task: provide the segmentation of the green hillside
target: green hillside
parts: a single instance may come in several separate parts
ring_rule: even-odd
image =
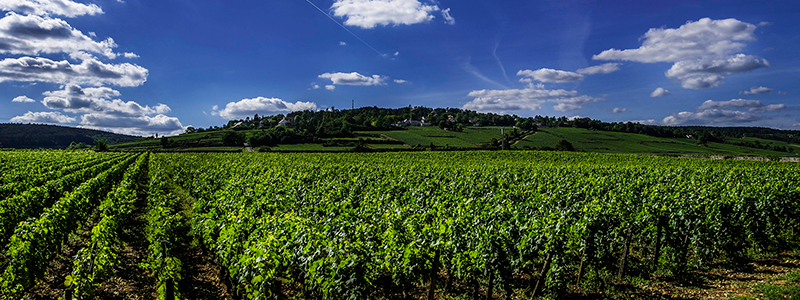
[[[38,148],[61,149],[67,148],[72,143],[83,143],[89,145],[93,145],[99,140],[104,140],[109,144],[114,144],[137,141],[140,137],[112,133],[104,131],[80,128],[62,126],[38,124],[0,124],[0,148],[34,149]]]
[[[797,152],[790,153],[747,147],[726,143],[710,142],[701,146],[695,139],[683,138],[661,138],[640,134],[601,131],[576,128],[543,128],[534,134],[530,135],[513,145],[512,149],[531,149],[554,148],[557,142],[564,139],[573,144],[576,150],[587,152],[610,153],[656,154],[675,155],[715,155],[738,156],[797,156]],[[761,140],[761,144],[780,145],[800,149],[800,145],[789,144],[785,142],[769,140]],[[755,140],[753,137],[745,140]]]
[[[663,138],[640,134],[604,131],[566,127],[558,128],[540,128],[537,132],[519,133],[519,139],[510,139],[509,150],[554,150],[556,144],[563,139],[571,143],[579,152],[648,154],[655,155],[705,155],[777,157],[798,156],[800,145],[781,141],[755,138],[728,139],[724,141],[701,144],[695,138]],[[428,150],[432,144],[436,150],[451,149],[474,150],[491,148],[491,142],[502,140],[501,127],[495,126],[467,127],[461,132],[448,131],[435,127],[408,127],[404,129],[376,131],[355,131],[353,137],[324,138],[298,143],[280,143],[275,145],[249,148],[252,151],[293,152],[343,152],[355,150],[357,145],[359,151],[397,151]],[[244,143],[251,137],[263,134],[264,130],[252,129],[250,130],[224,130],[184,134],[171,137],[156,139],[150,138],[137,141],[112,145],[110,149],[119,151],[218,152],[238,152],[245,151]],[[226,143],[226,136],[237,135],[240,140],[235,144]],[[770,150],[775,146],[791,148],[794,152],[787,152]],[[762,145],[762,148],[742,146],[735,143],[742,143]],[[511,127],[505,127],[504,131],[508,136],[514,131]]]

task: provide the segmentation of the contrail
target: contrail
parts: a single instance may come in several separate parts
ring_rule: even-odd
[[[499,38],[492,53],[506,80],[511,84],[513,84],[510,80],[503,65],[503,64],[500,59],[497,55],[497,49],[498,49],[500,45],[500,41]]]
[[[365,41],[359,37],[335,19],[312,2],[310,0],[306,0],[306,3],[307,2],[317,9],[318,11],[322,13],[346,31],[352,35],[357,39],[374,51],[378,54],[385,57],[386,56],[385,54],[380,52],[373,47]]]

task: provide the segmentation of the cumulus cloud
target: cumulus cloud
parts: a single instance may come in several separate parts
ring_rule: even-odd
[[[157,114],[163,114],[168,113],[172,110],[167,105],[161,104],[151,107],[147,105],[143,106],[133,101],[124,101],[120,99],[113,99],[121,96],[120,92],[107,87],[87,88],[83,88],[77,85],[66,85],[63,90],[44,92],[45,97],[42,102],[45,106],[51,109],[58,109],[73,113],[88,113],[103,114],[108,116],[125,117],[133,117]]]
[[[601,98],[597,98],[584,95],[575,97],[561,98],[548,100],[548,102],[552,102],[557,103],[554,107],[554,110],[563,112],[577,110],[583,108],[583,105],[598,102],[604,100]]]
[[[95,4],[85,4],[67,0],[2,0],[0,3],[0,10],[17,12],[30,15],[56,15],[68,17],[75,17],[85,15],[95,15],[103,13],[102,9]]]
[[[739,51],[745,47],[745,42],[757,40],[753,32],[758,26],[734,19],[714,20],[704,18],[694,22],[690,21],[676,29],[668,28],[651,28],[643,37],[643,42],[641,48],[620,50],[611,48],[592,57],[597,60],[614,60],[631,61],[647,63],[664,62],[676,62],[686,60],[702,59],[711,56],[726,56],[732,53]]]
[[[97,41],[75,29],[64,20],[34,15],[22,15],[11,12],[0,20],[0,53],[32,55],[59,53],[70,53],[82,51],[101,54],[113,60],[118,55],[112,50],[118,46],[111,38],[101,41]]]
[[[266,115],[278,113],[287,113],[295,111],[312,110],[317,110],[317,105],[312,102],[306,102],[298,101],[294,103],[284,101],[278,98],[274,98],[256,97],[258,98],[244,99],[237,102],[229,102],[224,109],[220,110],[215,105],[212,114],[228,119],[240,119],[257,114]]]
[[[64,115],[58,112],[33,112],[29,111],[21,116],[17,116],[10,119],[10,122],[19,123],[34,123],[57,124],[66,124],[73,123],[77,120],[75,118]]]
[[[658,120],[654,119],[648,119],[644,120],[632,120],[629,122],[636,123],[637,123],[645,125],[661,125],[661,124]]]
[[[325,85],[325,89],[330,91],[334,91],[336,88],[336,86],[334,85]]]
[[[347,43],[343,41],[340,41],[339,44],[341,46],[347,46]]]
[[[106,87],[97,87],[83,88],[77,85],[67,85],[61,90],[44,92],[45,99],[41,102],[47,108],[75,114],[81,114],[79,127],[106,130],[121,133],[139,135],[149,135],[156,132],[173,134],[182,132],[183,128],[178,118],[164,115],[171,111],[168,105],[158,104],[154,106],[142,105],[133,101],[124,101],[120,99],[120,92]],[[34,113],[30,112],[22,116],[16,117],[14,122],[67,123],[74,123],[76,119],[64,115],[59,112],[48,112]]]
[[[758,26],[734,19],[715,20],[704,18],[694,22],[688,22],[678,28],[653,28],[644,34],[641,48],[620,50],[611,48],[592,57],[597,60],[611,60],[630,61],[646,63],[669,62],[675,63],[666,73],[667,77],[680,81],[682,86],[687,89],[702,89],[716,87],[724,83],[724,75],[742,73],[769,66],[766,60],[755,56],[735,53],[745,48],[747,42],[756,41],[754,33]]]
[[[26,96],[18,96],[13,99],[12,102],[23,103],[29,103],[36,102],[35,100]]]
[[[525,110],[539,110],[544,103],[556,103],[554,109],[561,111],[568,111],[582,108],[582,105],[603,100],[583,95],[579,95],[577,91],[569,91],[561,89],[555,90],[549,90],[540,85],[529,84],[526,88],[520,89],[492,90],[474,90],[467,95],[475,99],[465,104],[462,108],[477,111],[505,112]]]
[[[689,124],[731,124],[748,123],[758,121],[762,119],[762,117],[752,113],[732,110],[716,109],[710,109],[697,112],[680,112],[667,117],[662,122],[663,124],[669,126]]]
[[[441,10],[437,5],[431,4],[424,4],[417,0],[335,0],[331,8],[335,16],[345,18],[344,24],[350,26],[354,26],[366,29],[371,29],[379,25],[384,26],[391,25],[395,26],[400,25],[409,25],[428,22],[435,18],[432,14]],[[449,8],[442,12],[445,22],[452,25],[454,21],[449,13]]]
[[[680,80],[683,88],[690,89],[701,89],[715,87],[724,83],[724,79],[723,74],[732,74],[746,72],[765,67],[769,67],[769,63],[765,60],[751,55],[738,54],[726,58],[718,59],[706,59],[687,61],[682,61],[675,63],[666,73],[666,77]]]
[[[577,70],[577,73],[588,75],[601,74],[607,74],[615,72],[619,70],[620,63],[608,63],[604,64],[580,69]]]
[[[67,61],[56,61],[46,58],[21,57],[19,58],[6,58],[0,62],[0,82],[11,81],[34,82],[45,82],[61,84],[85,84],[98,86],[106,84],[129,87],[142,85],[146,81],[148,74],[148,70],[140,66],[128,63],[118,64],[106,64],[93,58],[87,58],[79,64],[73,64]]]
[[[368,86],[386,85],[386,80],[388,80],[388,77],[379,75],[365,76],[357,72],[347,73],[338,72],[336,73],[325,73],[318,76],[320,78],[326,79],[330,79],[334,85]]]
[[[144,136],[145,135],[150,135],[157,132],[168,135],[180,134],[185,129],[178,118],[160,114],[153,116],[126,116],[122,117],[98,113],[91,113],[81,116],[80,127],[105,130],[119,133]]]
[[[767,94],[771,94],[774,90],[774,89],[766,87],[760,86],[756,87],[754,86],[748,91],[742,91],[738,93],[741,94],[746,95]]]
[[[139,58],[140,56],[134,53],[128,52],[126,52],[122,54],[125,58],[132,59]]]
[[[623,113],[627,112],[627,108],[614,108],[613,111],[613,113],[617,114],[618,113]]]
[[[788,107],[784,104],[764,104],[758,100],[734,99],[727,101],[721,101],[707,100],[697,108],[696,112],[683,111],[669,116],[663,119],[662,124],[667,126],[691,124],[710,125],[724,124],[727,125],[735,125],[743,123],[749,123],[770,118],[762,113],[769,112],[775,112],[783,110]]]
[[[772,111],[773,112],[782,110],[786,108],[786,104],[778,104],[764,105],[761,101],[757,100],[735,99],[727,101],[720,101],[708,100],[698,107],[699,110],[720,109],[730,109],[741,110],[745,109],[754,112]]]
[[[584,76],[578,73],[560,70],[556,70],[547,68],[542,68],[534,71],[530,70],[522,70],[518,71],[517,76],[524,76],[540,82],[551,82],[558,83],[579,81],[583,80]]]
[[[408,83],[408,81],[407,80],[399,79],[394,79],[393,81],[396,83],[401,84]]]
[[[657,97],[662,97],[670,95],[671,93],[667,90],[660,87],[657,87],[649,96],[654,98]]]

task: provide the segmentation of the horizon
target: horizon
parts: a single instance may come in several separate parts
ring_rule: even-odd
[[[758,127],[800,131],[796,81],[800,72],[800,35],[792,29],[800,27],[797,14],[800,3],[736,1],[686,1],[617,3],[600,1],[495,2],[489,1],[470,2],[421,0],[309,0],[278,3],[263,2],[240,5],[219,1],[167,2],[137,0],[8,0],[0,2],[4,16],[0,21],[0,123],[34,123],[86,128],[142,136],[179,134],[189,126],[206,128],[249,116],[285,114],[299,110],[323,110],[342,106],[397,108],[408,106],[447,107],[528,117],[541,116],[585,117],[606,122],[631,122],[667,126]]]

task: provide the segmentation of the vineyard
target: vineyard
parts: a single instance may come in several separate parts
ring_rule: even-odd
[[[599,291],[610,283],[654,275],[678,277],[714,263],[744,261],[753,256],[798,249],[800,220],[800,165],[794,163],[702,160],[643,156],[519,151],[509,152],[459,152],[296,154],[247,153],[229,154],[146,154],[39,151],[0,151],[0,299],[25,298],[46,280],[57,283],[58,296],[70,299],[94,299],[123,269],[140,271],[152,287],[152,299],[184,299],[187,289],[179,283],[195,276],[186,267],[178,246],[190,240],[214,262],[227,292],[235,299],[531,299],[540,296],[556,298],[576,290]],[[139,261],[122,259],[130,249],[130,228],[139,228]],[[75,255],[64,255],[69,247],[75,248]],[[66,267],[54,268],[55,260]]]

